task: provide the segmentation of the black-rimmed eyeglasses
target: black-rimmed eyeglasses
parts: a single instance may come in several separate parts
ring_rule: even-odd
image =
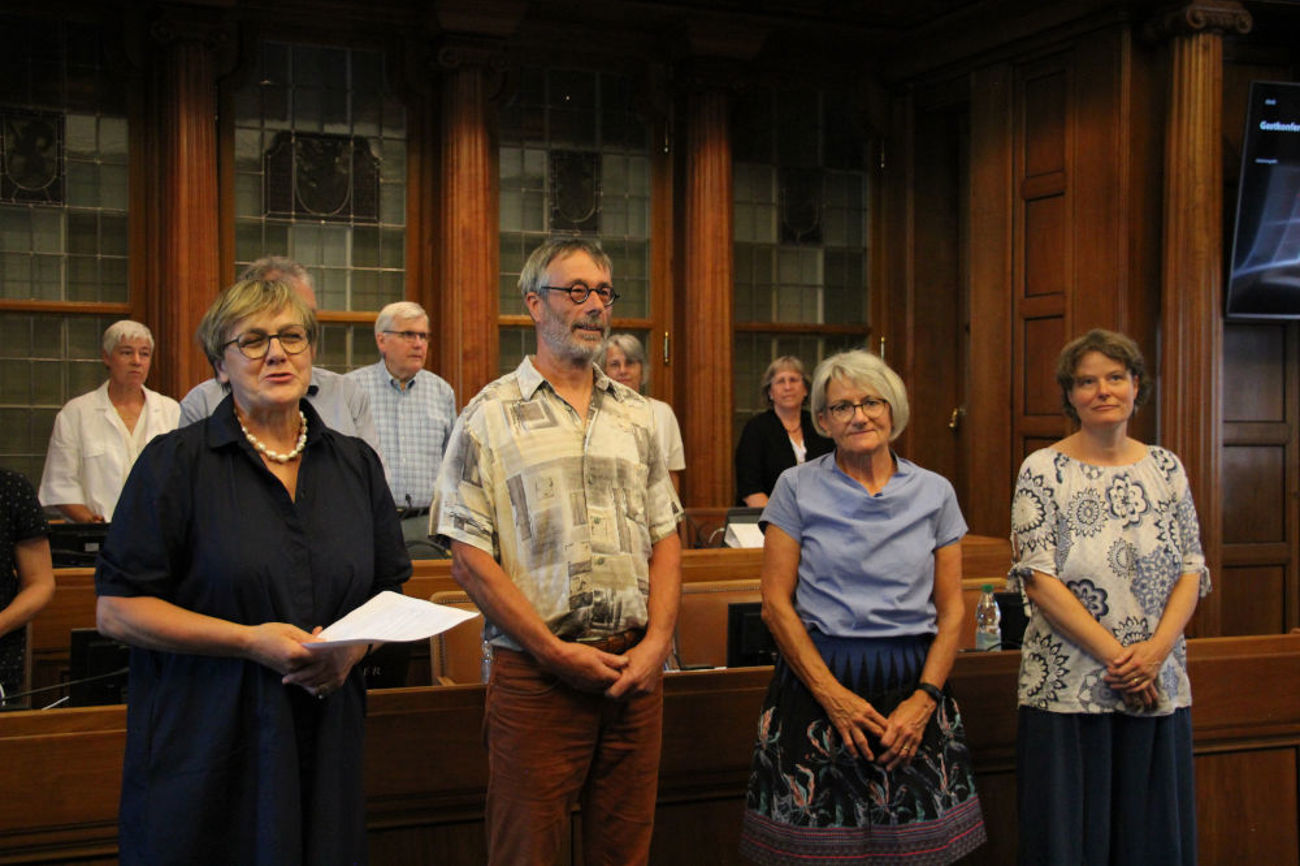
[[[277,339],[285,353],[289,355],[300,354],[310,346],[311,340],[308,330],[300,326],[293,326],[271,334],[256,330],[247,332],[221,345],[222,352],[233,344],[246,359],[259,360],[268,355],[271,339]]]
[[[836,422],[843,423],[852,419],[859,407],[868,420],[874,420],[882,417],[888,408],[888,402],[882,399],[869,397],[858,403],[854,403],[847,401],[840,401],[825,408],[827,412]]]
[[[577,282],[570,286],[540,286],[535,290],[539,292],[554,291],[565,292],[576,306],[586,302],[590,295],[594,293],[600,300],[604,307],[611,307],[620,296],[609,286],[590,287],[583,283]]]

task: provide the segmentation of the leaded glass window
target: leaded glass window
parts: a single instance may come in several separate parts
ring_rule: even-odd
[[[262,44],[254,74],[235,94],[235,254],[238,269],[265,255],[289,255],[311,271],[324,324],[317,363],[341,371],[371,362],[374,356],[371,326],[331,322],[330,312],[371,312],[405,297],[405,259],[407,135],[405,106],[386,86],[385,55],[380,51],[268,41]]]
[[[650,317],[650,215],[651,211],[650,126],[634,109],[632,87],[627,76],[597,71],[527,68],[520,71],[518,89],[503,108],[500,121],[499,179],[500,197],[500,311],[509,317],[523,312],[517,281],[527,255],[549,235],[567,233],[598,237],[614,265],[614,283],[621,296],[614,309],[615,318],[644,319]],[[501,329],[499,366],[504,373],[514,368],[524,355],[536,349],[531,329],[506,324]]]
[[[735,431],[737,438],[747,419],[766,408],[758,386],[770,360],[788,354],[800,357],[809,371],[828,354],[865,343],[868,327],[871,190],[866,137],[845,119],[853,114],[847,100],[823,92],[758,90],[738,98],[733,124],[734,303],[735,339]]]
[[[0,314],[0,462],[38,484],[55,414],[68,399],[97,387],[105,378],[99,350],[101,331],[128,311],[128,129],[125,88],[105,60],[102,30],[91,23],[0,17],[0,298],[17,303],[14,309]],[[90,315],[77,309],[82,301],[121,305],[121,315]]]

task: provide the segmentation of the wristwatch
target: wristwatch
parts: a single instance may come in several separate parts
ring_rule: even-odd
[[[930,683],[922,681],[918,683],[917,690],[922,691],[934,700],[937,706],[943,703],[943,693],[940,688]]]

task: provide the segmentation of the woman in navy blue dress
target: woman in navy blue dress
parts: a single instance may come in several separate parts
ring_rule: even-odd
[[[366,860],[361,768],[365,688],[357,664],[365,649],[308,650],[314,633],[385,589],[398,589],[412,571],[379,458],[365,442],[328,430],[306,400],[317,326],[313,312],[282,282],[244,281],[226,290],[206,313],[198,334],[219,381],[232,391],[211,417],[154,440],[140,456],[125,486],[96,574],[99,631],[132,644],[127,740],[120,814],[120,859],[123,864],[354,864]]]

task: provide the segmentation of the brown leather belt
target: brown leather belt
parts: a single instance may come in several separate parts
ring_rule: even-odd
[[[621,654],[637,645],[643,638],[645,633],[643,629],[629,629],[623,632],[596,638],[580,638],[577,642],[611,654]]]

